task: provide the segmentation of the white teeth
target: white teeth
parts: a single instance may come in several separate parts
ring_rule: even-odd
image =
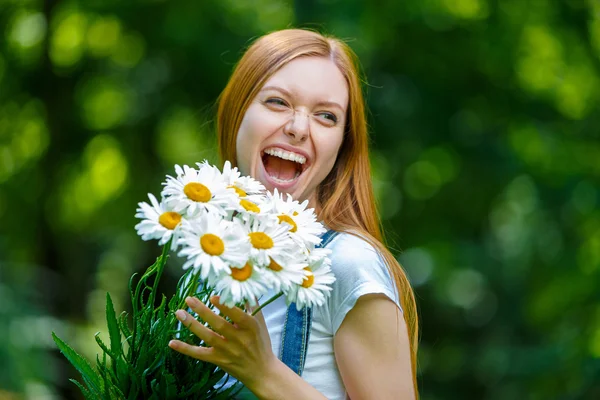
[[[280,179],[271,175],[269,175],[273,180],[279,183],[288,183],[293,181],[301,174],[298,172],[297,171],[294,177],[295,178],[289,179],[291,180],[286,180]]]
[[[300,164],[304,164],[306,162],[306,158],[304,156],[291,152],[286,151],[278,148],[269,148],[265,150],[265,153],[280,158],[287,160],[290,160]]]

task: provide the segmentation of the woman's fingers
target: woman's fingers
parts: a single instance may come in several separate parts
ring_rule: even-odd
[[[195,312],[201,317],[203,321],[207,322],[214,331],[225,337],[230,336],[233,332],[233,325],[220,316],[216,314],[208,307],[196,298],[194,297],[187,297],[186,300],[186,304]]]
[[[219,310],[221,314],[230,318],[234,323],[240,327],[247,327],[251,326],[255,321],[253,317],[249,315],[241,309],[237,307],[230,308],[220,303],[218,296],[212,296],[210,299],[211,303]]]
[[[219,341],[224,340],[221,336],[202,324],[198,321],[191,315],[187,312],[183,310],[177,310],[175,314],[178,320],[199,338],[205,342],[208,345],[212,347],[219,344]]]
[[[168,344],[170,348],[183,354],[200,360],[209,362],[214,363],[214,349],[210,347],[204,347],[191,345],[181,341],[177,340],[171,340]]]

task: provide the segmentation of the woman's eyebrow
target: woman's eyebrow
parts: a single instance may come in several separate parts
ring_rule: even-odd
[[[262,88],[260,92],[272,90],[277,91],[289,97],[292,97],[292,93],[285,89],[277,86],[266,86]],[[340,111],[345,112],[344,109],[339,103],[331,101],[321,101],[315,104],[318,106],[321,106],[338,108]]]
[[[287,90],[277,86],[266,86],[261,89],[261,92],[271,90],[279,91],[280,92],[287,96],[291,97],[291,93]]]
[[[318,106],[330,107],[337,108],[341,111],[344,112],[344,110],[341,105],[335,102],[329,101],[322,101],[315,104]]]

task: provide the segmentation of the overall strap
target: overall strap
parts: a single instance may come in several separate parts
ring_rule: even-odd
[[[305,307],[300,311],[297,310],[295,303],[291,303],[287,310],[286,315],[285,322],[282,334],[282,338],[280,358],[282,362],[300,376],[303,372],[312,323],[312,308]],[[329,229],[322,237],[322,241],[317,247],[324,248],[334,238],[337,232]]]

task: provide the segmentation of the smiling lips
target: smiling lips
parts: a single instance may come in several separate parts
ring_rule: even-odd
[[[304,164],[306,162],[306,158],[302,155],[298,154],[275,147],[270,147],[266,149],[265,148],[264,153],[286,160],[290,160],[300,164]]]
[[[306,165],[306,157],[300,154],[285,150],[278,147],[269,147],[263,151],[263,155],[262,160],[266,171],[269,176],[275,183],[286,184],[291,183],[297,179],[303,171]]]

